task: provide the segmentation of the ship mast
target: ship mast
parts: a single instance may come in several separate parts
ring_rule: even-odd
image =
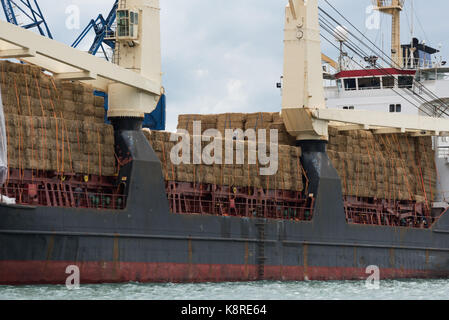
[[[406,0],[373,0],[376,10],[392,16],[392,32],[391,37],[392,67],[398,68],[403,68],[403,61],[401,51],[401,43],[400,30],[401,32],[400,23],[400,14],[403,8],[404,2]]]

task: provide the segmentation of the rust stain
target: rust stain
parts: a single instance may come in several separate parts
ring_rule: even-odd
[[[405,235],[406,237],[407,231],[410,229],[406,228],[401,228],[400,231],[400,242],[402,243],[404,239]]]
[[[45,272],[48,266],[49,261],[50,262],[53,251],[54,245],[54,236],[50,236],[49,238],[46,255],[46,260],[42,267],[43,267],[42,272],[42,273],[46,273]]]
[[[113,262],[112,275],[114,279],[117,279],[119,274],[120,274],[119,269],[120,269],[119,260],[119,240],[117,236],[114,237],[113,254]]]
[[[54,246],[54,236],[51,236],[49,239],[47,250],[46,259],[48,261],[50,260],[53,252]]]
[[[118,262],[119,260],[119,240],[116,236],[114,239],[113,260],[114,262]]]
[[[303,244],[303,254],[304,272],[304,280],[308,280],[308,244]]]
[[[430,260],[429,255],[429,250],[425,250],[425,256],[426,254],[425,261],[426,266],[428,265]]]
[[[193,260],[193,256],[192,241],[190,238],[188,241],[188,259],[189,263],[188,272],[189,279],[192,279],[193,277],[193,266],[192,264]]]
[[[213,273],[213,265],[211,264],[209,264],[208,269],[208,278],[211,279],[212,279]]]
[[[244,258],[245,264],[244,270],[245,278],[248,278],[249,274],[248,264],[249,258],[249,249],[248,242],[245,242],[245,254]]]
[[[356,267],[357,267],[357,247],[354,247],[353,250],[353,266]]]
[[[389,252],[389,259],[390,265],[391,267],[395,267],[395,249],[393,248],[391,248]]]

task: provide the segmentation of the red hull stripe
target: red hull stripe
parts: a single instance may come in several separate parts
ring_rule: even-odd
[[[416,71],[412,70],[400,70],[392,68],[387,68],[383,69],[371,69],[357,70],[341,71],[334,76],[338,79],[344,78],[363,77],[381,76],[398,75],[408,75],[412,76],[415,75]]]
[[[81,263],[46,261],[0,261],[0,284],[5,285],[40,284],[64,284],[69,275],[64,272],[68,265],[77,265],[80,269],[81,284],[112,283],[121,283],[135,281],[144,283],[153,282],[214,282],[237,281],[253,281],[258,280],[257,273],[257,265],[214,265],[192,264],[160,263],[101,262],[85,262]],[[266,266],[264,280],[296,281],[307,280],[354,280],[367,279],[368,276],[363,268],[336,267],[290,266]],[[417,270],[391,269],[381,269],[381,279],[410,278],[432,278],[449,277],[449,272],[437,272],[429,270]]]

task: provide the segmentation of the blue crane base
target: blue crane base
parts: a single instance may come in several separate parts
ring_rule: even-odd
[[[166,98],[165,94],[162,94],[158,103],[155,109],[152,113],[145,114],[144,120],[142,126],[143,128],[147,128],[151,130],[162,131],[166,129]],[[104,99],[105,119],[105,123],[110,124],[110,122],[107,117],[108,105],[108,94],[101,91],[95,90],[94,93],[95,96],[103,97]]]

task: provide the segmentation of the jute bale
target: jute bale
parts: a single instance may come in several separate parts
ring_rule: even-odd
[[[302,182],[302,171],[299,166],[300,149],[296,147],[284,146],[280,147],[279,153],[281,154],[278,171],[273,176],[260,176],[260,169],[264,167],[257,164],[248,164],[248,153],[249,147],[257,153],[257,145],[247,141],[231,141],[229,146],[232,146],[233,155],[232,160],[233,164],[224,164],[225,154],[225,142],[221,139],[217,139],[218,145],[221,145],[221,158],[218,154],[212,153],[218,162],[208,165],[203,163],[198,165],[188,164],[173,165],[169,156],[169,152],[176,142],[164,142],[169,139],[171,134],[167,132],[143,132],[161,160],[164,177],[167,181],[175,180],[185,182],[209,184],[215,184],[239,187],[251,187],[269,189],[282,189],[298,191],[302,191],[303,187]],[[243,159],[245,163],[241,164],[236,163],[237,146],[243,147],[244,153]],[[198,137],[207,141],[201,141],[202,149],[211,143],[212,139],[208,137]],[[190,145],[192,147],[194,137],[191,138]],[[193,160],[193,155],[191,154],[190,162]],[[293,170],[293,163],[296,170]]]

